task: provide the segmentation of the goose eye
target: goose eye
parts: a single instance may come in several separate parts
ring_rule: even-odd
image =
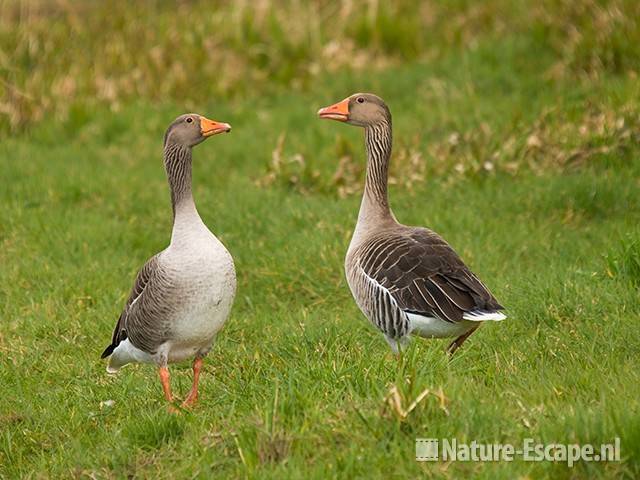
[[[194,120],[190,117],[189,116],[186,120],[187,123],[192,123],[193,121]]]
[[[362,97],[358,97],[357,100],[357,102],[362,104],[363,102],[364,104],[365,99]]]

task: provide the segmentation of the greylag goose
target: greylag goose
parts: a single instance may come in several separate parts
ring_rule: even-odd
[[[232,130],[229,124],[213,121],[196,114],[186,114],[177,118],[168,128],[164,137],[164,164],[170,188],[173,213],[173,226],[170,244],[167,248],[149,259],[138,273],[135,283],[113,333],[111,344],[102,352],[102,358],[110,357],[107,369],[108,373],[116,373],[123,365],[134,362],[158,365],[160,379],[166,400],[173,402],[167,364],[193,358],[193,385],[182,406],[191,406],[197,401],[199,376],[204,358],[211,348],[215,337],[229,315],[235,294],[236,278],[233,259],[222,243],[211,233],[198,214],[192,194],[192,148],[211,136]]]
[[[448,348],[450,354],[454,353],[482,322],[503,320],[506,316],[500,312],[503,308],[478,278],[473,274],[456,253],[439,235],[428,229],[399,224],[389,206],[387,188],[389,162],[392,148],[392,123],[390,111],[382,99],[373,94],[359,93],[318,111],[319,118],[336,120],[364,128],[367,159],[365,187],[357,222],[346,256],[345,269],[348,284],[356,303],[367,318],[380,330],[395,353],[407,344],[410,333],[426,338],[455,338]]]

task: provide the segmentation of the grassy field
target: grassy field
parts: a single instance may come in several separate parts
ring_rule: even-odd
[[[353,26],[358,7],[374,8],[375,2],[356,2],[347,13],[312,3],[323,14],[307,30],[317,33],[309,43],[302,34],[282,39],[283,13],[269,1],[251,15],[230,3],[201,18],[202,2],[183,3],[175,16],[163,1],[142,21],[157,44],[169,48],[180,24],[202,19],[187,37],[198,53],[207,43],[203,33],[231,19],[215,45],[231,45],[208,62],[179,43],[185,75],[158,79],[159,92],[150,87],[162,72],[144,71],[131,91],[115,68],[117,55],[143,58],[154,42],[131,28],[118,7],[93,38],[97,20],[74,21],[65,2],[52,12],[40,4],[4,4],[1,65],[0,178],[0,386],[0,478],[518,478],[637,478],[640,474],[640,298],[640,85],[636,2],[492,2],[481,8],[470,2],[452,2],[429,10],[409,1]],[[344,279],[342,263],[356,217],[364,167],[363,139],[360,130],[315,119],[315,111],[356,91],[373,91],[385,98],[395,116],[391,203],[402,223],[428,226],[444,236],[507,307],[508,321],[481,328],[450,362],[444,353],[446,342],[415,340],[402,360],[393,359],[385,341],[365,320],[353,302]],[[233,133],[208,140],[194,151],[194,195],[203,219],[235,256],[239,285],[233,313],[206,362],[199,407],[178,416],[167,413],[156,371],[150,366],[129,366],[116,377],[107,376],[100,358],[139,266],[168,243],[171,226],[170,201],[161,159],[162,136],[171,119],[189,109],[233,125]],[[416,436],[521,445],[525,437],[544,443],[608,443],[621,438],[622,462],[565,464],[560,463],[417,463],[414,458]],[[100,39],[114,38],[92,68],[77,50],[67,35],[82,30],[87,56],[99,52]],[[353,46],[347,58],[322,57],[334,17],[337,44]],[[174,366],[172,379],[177,395],[185,395],[192,379],[189,364]],[[394,391],[405,408],[427,388],[429,392],[405,418],[393,405]],[[95,79],[108,72],[114,88],[112,97],[97,94]],[[61,50],[34,63],[42,38]],[[250,48],[270,38],[276,43],[263,58]],[[77,85],[65,92],[63,79],[71,70]],[[224,74],[224,59],[236,52],[238,57]],[[47,34],[47,14],[61,17]],[[20,59],[15,68],[6,68],[6,58]]]

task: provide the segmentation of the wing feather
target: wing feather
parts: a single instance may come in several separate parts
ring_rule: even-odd
[[[468,268],[453,249],[440,237],[430,230],[409,227],[382,232],[363,245],[360,252],[360,265],[366,274],[388,290],[402,310],[427,316],[434,316],[450,322],[461,322],[465,314],[478,311],[487,312],[497,312],[503,308],[487,288]]]
[[[109,356],[121,342],[130,337],[131,330],[133,329],[134,337],[137,337],[136,327],[140,324],[139,317],[141,312],[145,310],[142,305],[147,302],[142,301],[146,290],[153,277],[157,274],[159,267],[158,258],[160,254],[157,254],[149,259],[143,266],[137,275],[132,289],[121,314],[120,315],[115,328],[113,332],[111,344],[102,352],[101,358],[105,358]],[[141,345],[136,345],[139,349]],[[135,340],[131,339],[132,343]]]

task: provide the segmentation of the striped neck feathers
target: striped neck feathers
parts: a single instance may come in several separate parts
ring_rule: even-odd
[[[389,164],[392,148],[392,130],[391,119],[367,126],[365,130],[365,143],[367,155],[367,167],[364,193],[361,207],[360,216],[370,216],[386,218],[392,217],[388,200],[388,174]]]
[[[172,208],[175,222],[176,215],[182,211],[189,210],[187,211],[195,210],[195,206],[192,194],[192,155],[191,148],[172,143],[166,143],[164,151],[164,164],[171,192]]]

